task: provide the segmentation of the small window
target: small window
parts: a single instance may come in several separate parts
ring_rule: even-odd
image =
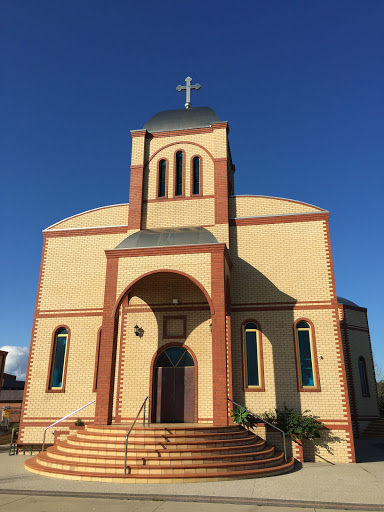
[[[159,171],[158,192],[158,197],[165,197],[166,189],[166,161],[164,160],[160,160],[159,165]]]
[[[200,158],[198,157],[194,157],[193,160],[193,171],[192,169],[193,175],[193,183],[192,190],[193,188],[192,194],[196,195],[200,194]]]
[[[175,184],[175,196],[179,196],[183,195],[183,155],[182,151],[178,151],[176,154],[176,163]]]
[[[49,389],[55,390],[59,390],[63,388],[63,383],[65,368],[67,347],[68,345],[68,332],[66,328],[61,328],[56,331],[54,342],[54,345],[52,358],[51,369],[50,384]]]
[[[304,389],[307,388],[315,388],[318,384],[315,377],[313,353],[313,335],[311,327],[307,321],[301,321],[296,324],[296,337],[299,378],[299,387]]]
[[[367,376],[366,366],[364,357],[361,356],[359,359],[359,370],[361,385],[362,393],[363,397],[367,397],[369,396],[369,392]]]
[[[245,364],[245,384],[246,388],[261,387],[260,341],[260,331],[256,323],[250,322],[244,326],[244,342]]]

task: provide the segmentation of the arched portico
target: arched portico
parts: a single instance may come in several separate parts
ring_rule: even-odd
[[[108,257],[102,333],[100,344],[99,372],[96,405],[95,423],[110,424],[115,413],[117,421],[128,421],[136,414],[127,409],[128,400],[135,404],[137,411],[146,395],[153,393],[153,385],[143,377],[129,380],[127,376],[135,374],[135,368],[142,368],[144,375],[153,376],[151,361],[153,354],[161,349],[175,337],[175,342],[193,344],[193,351],[200,351],[207,358],[203,364],[204,372],[200,372],[199,381],[201,390],[194,395],[202,397],[200,412],[196,403],[195,421],[220,424],[227,423],[226,397],[227,393],[227,364],[225,336],[225,312],[224,279],[212,280],[211,296],[197,279],[180,270],[158,269],[147,272],[135,279],[123,289],[116,300],[118,259]],[[180,304],[173,306],[171,296],[173,299],[172,283],[176,285],[179,295],[185,293]],[[133,336],[133,327],[137,322],[143,329],[144,335],[141,341]],[[185,333],[173,333],[171,329],[180,329],[181,317],[185,317]],[[218,302],[212,299],[221,283],[223,292]],[[119,347],[120,358],[116,356],[120,335],[123,345]],[[214,378],[212,363],[214,358],[216,369]],[[114,394],[117,406],[113,411]],[[147,351],[152,350],[149,361]],[[213,351],[207,354],[207,346]],[[164,284],[169,282],[169,291]],[[170,332],[165,331],[170,324]],[[142,319],[138,320],[140,314]]]

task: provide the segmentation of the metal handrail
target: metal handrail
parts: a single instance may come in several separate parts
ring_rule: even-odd
[[[50,428],[56,425],[62,421],[66,419],[83,409],[95,402],[96,402],[96,399],[74,411],[60,419],[49,426],[44,430],[43,442],[42,447],[42,451],[44,451],[45,443],[46,431]]]
[[[268,425],[282,433],[283,437],[284,455],[285,461],[287,462],[286,440],[286,433],[275,425],[274,425],[258,415],[254,413],[245,407],[239,404],[228,398],[227,397],[227,401],[228,401],[244,410],[253,416],[259,419]]]
[[[146,413],[146,404],[148,400],[148,416],[147,425],[149,428],[150,422],[150,398],[151,397],[147,396],[138,412],[136,417],[131,426],[126,436],[125,445],[125,449],[124,470],[124,474],[126,474],[127,460],[127,455],[128,439],[131,432],[143,408],[144,408],[143,419],[143,427],[145,427]]]

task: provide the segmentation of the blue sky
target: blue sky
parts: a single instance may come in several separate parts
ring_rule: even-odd
[[[383,216],[382,201],[384,152],[383,147],[384,103],[383,99],[384,1],[302,0],[155,2],[80,0],[2,0],[0,25],[2,82],[0,86],[1,108],[1,256],[1,346],[29,346],[42,244],[41,230],[61,219],[102,205],[129,202],[130,130],[141,128],[147,119],[160,110],[184,107],[184,96],[174,89],[189,75],[203,87],[192,95],[192,105],[214,107],[221,120],[229,120],[231,149],[236,168],[236,194],[253,193],[291,198],[315,204],[330,211],[331,237],[338,294],[368,308],[372,342],[377,363],[384,369],[383,317]]]

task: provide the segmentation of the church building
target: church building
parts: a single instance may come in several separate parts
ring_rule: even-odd
[[[20,429],[20,443],[42,443],[44,428],[90,402],[88,407],[54,428],[65,429],[79,417],[87,425],[115,426],[132,424],[146,396],[150,397],[150,423],[155,424],[196,424],[203,427],[233,426],[231,400],[258,414],[287,406],[298,412],[308,411],[324,423],[320,443],[313,453],[304,446],[304,459],[355,462],[354,439],[379,415],[366,309],[336,295],[329,229],[329,212],[300,200],[254,195],[235,195],[235,167],[229,144],[229,126],[209,107],[191,107],[189,97],[185,108],[158,112],[139,129],[132,130],[132,149],[129,203],[107,206],[77,214],[45,229],[40,273]],[[47,443],[53,444],[52,430],[47,432]],[[193,87],[187,78],[187,93]]]

